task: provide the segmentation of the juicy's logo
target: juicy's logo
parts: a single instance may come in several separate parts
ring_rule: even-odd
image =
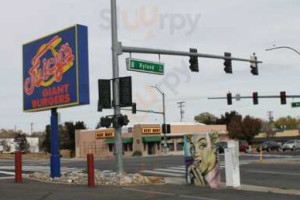
[[[35,88],[41,87],[47,87],[55,82],[59,82],[63,79],[63,74],[69,70],[73,66],[74,56],[71,48],[68,43],[62,44],[57,51],[57,47],[62,41],[61,37],[55,36],[48,43],[41,45],[36,54],[33,58],[31,62],[31,66],[28,71],[29,77],[25,79],[24,86],[25,93],[28,95],[32,95]],[[49,58],[43,58],[44,55],[50,51],[53,57]]]

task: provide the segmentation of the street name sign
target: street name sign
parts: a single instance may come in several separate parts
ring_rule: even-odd
[[[127,66],[127,70],[132,71],[136,71],[145,73],[149,73],[161,75],[164,75],[164,64],[162,63],[155,62],[143,60],[132,58],[127,58],[126,61]]]
[[[292,105],[292,108],[300,107],[300,102],[294,102],[290,105]]]

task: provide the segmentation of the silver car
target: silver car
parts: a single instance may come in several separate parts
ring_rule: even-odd
[[[298,149],[300,149],[300,140],[291,140],[287,141],[286,143],[284,143],[282,147],[283,151],[288,150],[294,151]]]

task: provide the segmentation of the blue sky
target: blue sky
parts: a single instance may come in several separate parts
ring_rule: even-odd
[[[264,63],[258,66],[260,75],[256,77],[251,75],[249,63],[241,62],[233,62],[233,75],[225,74],[223,70],[223,60],[199,59],[200,73],[190,73],[187,57],[161,56],[161,62],[165,63],[166,69],[165,76],[161,76],[127,71],[125,63],[128,54],[120,55],[120,76],[132,76],[134,99],[137,103],[137,109],[161,110],[161,97],[159,93],[149,86],[158,84],[165,93],[167,101],[167,121],[172,122],[180,121],[180,114],[177,105],[177,101],[185,101],[185,121],[193,121],[194,115],[207,111],[219,116],[227,111],[235,110],[244,115],[248,114],[265,119],[267,118],[267,111],[274,111],[275,118],[288,115],[297,116],[300,110],[291,108],[290,103],[297,100],[289,99],[287,105],[282,106],[279,99],[265,100],[260,100],[259,105],[254,106],[251,100],[233,101],[233,106],[227,106],[226,100],[208,101],[206,97],[223,96],[230,90],[233,94],[250,95],[255,91],[262,95],[279,95],[279,91],[286,91],[288,95],[299,95],[299,89],[298,77],[300,70],[300,56],[289,50],[264,51],[274,45],[281,46],[290,46],[300,51],[300,43],[299,36],[300,2],[295,0],[254,0],[250,1],[232,0],[191,0],[187,1],[171,0],[118,0],[119,29],[119,39],[124,45],[188,51],[192,47],[197,48],[198,52],[221,55],[226,51],[231,52],[234,57],[248,58],[254,51]],[[0,9],[1,16],[0,21],[1,26],[0,49],[1,70],[0,77],[0,128],[11,129],[16,128],[25,131],[30,132],[30,123],[34,124],[34,131],[43,130],[46,124],[50,123],[50,111],[34,113],[24,113],[22,109],[22,44],[74,24],[82,24],[88,26],[89,30],[90,91],[91,105],[60,109],[61,122],[84,120],[89,128],[94,128],[100,117],[112,113],[111,109],[101,113],[97,112],[97,79],[106,79],[112,77],[111,60],[111,40],[109,22],[110,0],[58,0],[46,1],[30,0],[24,1],[18,0],[2,1]],[[133,116],[127,112],[132,122],[161,122],[162,116],[140,114]],[[159,56],[132,54],[132,57],[157,61]]]

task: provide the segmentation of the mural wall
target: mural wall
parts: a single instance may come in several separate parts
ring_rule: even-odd
[[[186,135],[184,143],[185,155],[185,159],[187,170],[187,176],[188,182],[198,186],[209,186],[212,188],[219,188],[221,180],[220,179],[220,173],[218,157],[218,144],[217,146],[218,138],[218,132],[213,132],[211,133]]]

